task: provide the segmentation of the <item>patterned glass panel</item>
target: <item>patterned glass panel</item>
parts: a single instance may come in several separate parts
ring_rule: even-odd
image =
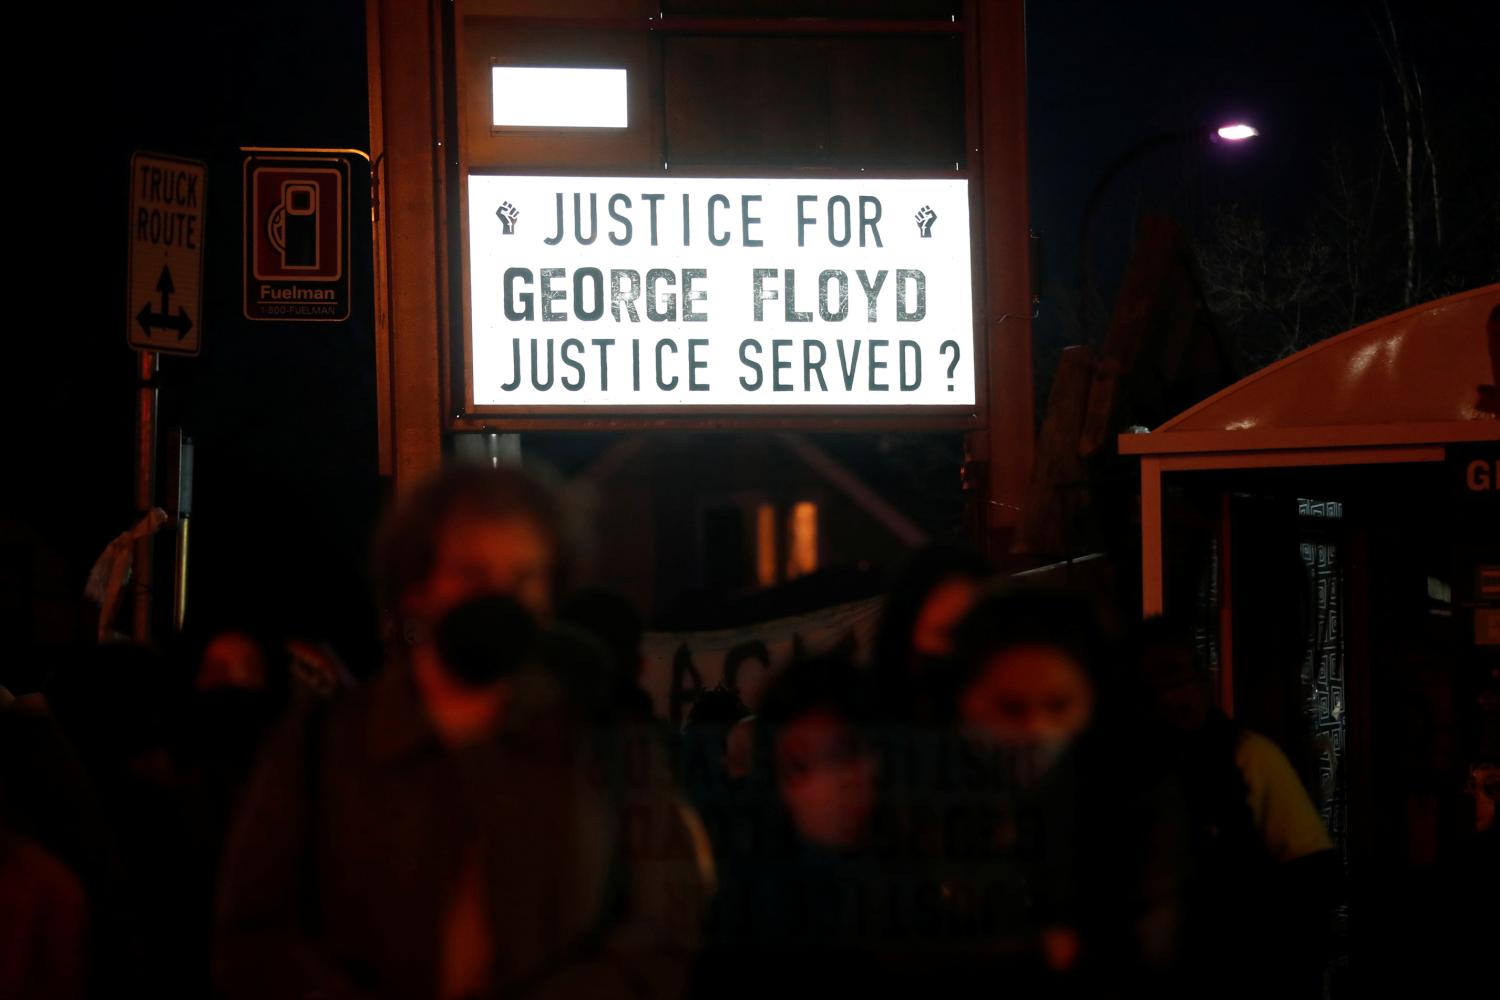
[[[1347,702],[1342,565],[1339,545],[1330,533],[1328,522],[1343,518],[1341,502],[1298,499],[1302,527],[1299,549],[1310,591],[1308,634],[1301,670],[1304,720],[1317,761],[1317,785],[1310,790],[1341,859],[1347,864],[1348,819],[1344,752],[1347,744]],[[1325,974],[1324,996],[1339,995],[1336,985],[1347,965],[1347,955],[1332,960]],[[1345,905],[1335,912],[1335,934],[1347,941],[1349,912]]]
[[[1304,715],[1317,757],[1318,786],[1312,790],[1333,840],[1343,855],[1347,834],[1347,813],[1343,767],[1347,725],[1341,567],[1337,543],[1321,540],[1305,540],[1300,543],[1301,557],[1309,575],[1313,601],[1309,638],[1301,669]]]

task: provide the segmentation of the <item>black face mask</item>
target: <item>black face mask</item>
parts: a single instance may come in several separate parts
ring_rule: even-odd
[[[452,609],[437,623],[433,635],[438,653],[448,674],[469,687],[483,687],[514,673],[532,656],[539,634],[538,624],[528,611],[513,598],[501,595],[486,595],[469,600]]]

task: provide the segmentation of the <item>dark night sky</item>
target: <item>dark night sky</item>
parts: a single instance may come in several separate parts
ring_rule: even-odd
[[[208,160],[210,281],[201,359],[169,363],[167,410],[193,429],[200,445],[199,552],[210,588],[262,603],[302,603],[310,615],[355,612],[328,606],[328,594],[354,584],[376,504],[372,345],[368,304],[347,324],[252,324],[238,316],[239,145],[368,147],[363,2],[269,0],[253,4],[135,3],[96,13],[58,8],[52,14],[51,57],[29,66],[13,63],[10,92],[22,106],[17,130],[46,186],[20,189],[21,223],[40,238],[41,258],[11,295],[33,319],[6,395],[23,471],[5,490],[5,522],[38,532],[63,558],[73,589],[95,553],[129,522],[132,357],[123,344],[123,225],[129,152],[140,147]],[[1249,149],[1162,153],[1120,179],[1104,208],[1096,238],[1102,275],[1115,275],[1124,261],[1133,213],[1154,205],[1190,217],[1212,203],[1236,199],[1283,218],[1305,211],[1318,161],[1331,137],[1366,138],[1373,127],[1380,70],[1367,4],[1269,0],[1241,5],[1184,0],[1127,3],[1039,0],[1029,10],[1032,226],[1044,234],[1048,280],[1070,281],[1081,202],[1108,161],[1150,133],[1243,114],[1266,133]],[[1494,61],[1496,4],[1396,1],[1392,6],[1434,102],[1500,98]],[[1060,337],[1056,316],[1044,303],[1039,339]],[[1494,114],[1475,143],[1496,144]]]
[[[127,5],[89,15],[69,54],[81,70],[55,84],[56,104],[34,106],[36,135],[56,135],[59,122],[72,122],[65,145],[73,151],[50,168],[67,197],[29,205],[66,269],[40,274],[67,319],[55,336],[36,340],[35,377],[18,400],[26,428],[45,420],[45,432],[18,434],[41,473],[33,489],[7,491],[6,504],[63,555],[76,590],[95,554],[131,521],[133,360],[124,338],[124,234],[129,156],[134,148],[172,153],[208,162],[203,353],[199,358],[163,360],[162,422],[189,428],[197,443],[194,543],[197,612],[206,618],[257,617],[273,607],[291,611],[289,624],[332,619],[357,632],[366,540],[379,500],[376,472],[373,350],[369,274],[368,202],[355,193],[355,239],[356,311],[345,324],[250,323],[240,316],[241,145],[369,148],[363,2],[270,0],[235,6],[179,2]]]
[[[1055,0],[1028,5],[1032,227],[1043,233],[1047,282],[1072,283],[1081,210],[1090,188],[1114,158],[1147,135],[1243,118],[1259,125],[1263,135],[1245,146],[1165,149],[1142,158],[1112,182],[1094,227],[1095,266],[1104,284],[1117,279],[1128,253],[1132,224],[1139,211],[1166,211],[1192,230],[1217,205],[1240,203],[1283,225],[1294,225],[1318,195],[1323,162],[1334,146],[1363,151],[1379,140],[1379,99],[1392,90],[1373,31],[1385,8],[1376,2],[1271,0],[1242,4],[1163,0],[1123,4]],[[1489,147],[1493,170],[1500,171],[1500,71],[1496,68],[1494,40],[1500,36],[1500,5],[1476,0],[1449,2],[1393,0],[1390,4],[1408,55],[1421,73],[1429,105],[1438,114],[1456,107],[1483,110],[1473,121],[1473,144]],[[1060,333],[1057,311],[1044,306],[1037,330],[1043,344]]]

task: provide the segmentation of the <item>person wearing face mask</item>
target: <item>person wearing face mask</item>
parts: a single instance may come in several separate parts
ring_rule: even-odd
[[[712,873],[700,827],[676,795],[664,761],[636,770],[631,784],[615,783],[591,727],[607,671],[598,648],[555,632],[549,626],[567,561],[559,510],[548,489],[518,471],[458,465],[416,488],[391,514],[378,541],[377,575],[388,620],[388,662],[372,684],[289,720],[270,740],[245,795],[220,878],[215,977],[220,996],[402,997],[459,1000],[516,995],[551,997],[674,996],[682,991]]]
[[[979,600],[955,631],[958,670],[954,710],[960,765],[945,815],[945,852],[939,867],[947,921],[972,943],[966,973],[1003,975],[1013,994],[1135,995],[1145,988],[1164,989],[1172,983],[1181,887],[1188,868],[1180,788],[1134,724],[1120,710],[1108,651],[1086,603],[1063,594],[1010,589]]]

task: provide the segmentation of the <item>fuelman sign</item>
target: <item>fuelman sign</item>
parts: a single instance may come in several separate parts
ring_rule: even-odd
[[[831,406],[972,406],[976,402],[968,192],[963,179],[861,179],[599,178],[470,174],[468,181],[469,378],[476,407],[590,406],[616,408]]]

